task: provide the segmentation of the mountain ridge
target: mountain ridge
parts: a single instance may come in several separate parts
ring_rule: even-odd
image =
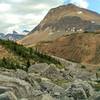
[[[72,4],[68,4],[68,5],[59,6],[59,7],[51,9],[40,23],[31,31],[29,35],[26,36],[26,37],[19,41],[18,42],[22,44],[28,46],[26,45],[30,45],[34,44],[33,45],[39,42],[45,40],[43,41],[53,40],[59,38],[60,36],[77,32],[92,31],[96,31],[100,29],[100,14],[97,13],[89,10],[78,7]]]
[[[7,40],[16,41],[21,39],[25,37],[25,35],[22,35],[15,31],[11,32],[13,33],[3,34],[5,33],[0,33],[0,39]]]

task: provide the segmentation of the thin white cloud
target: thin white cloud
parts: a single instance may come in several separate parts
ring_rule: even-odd
[[[5,14],[5,22],[9,24],[16,24],[21,23],[22,17],[21,15],[14,14],[10,13],[12,14],[8,13],[10,14]]]
[[[88,4],[89,5],[87,0],[70,0],[69,2],[74,4],[80,7],[84,8],[88,8]]]
[[[1,3],[0,6],[0,12],[4,12],[3,13],[8,11],[11,10],[11,5],[6,3]]]
[[[31,31],[33,27],[34,29],[35,25],[32,25],[27,23],[27,26],[23,24],[20,25],[20,24],[12,26],[11,26],[5,29],[7,30],[4,31],[8,32],[5,34],[10,33],[12,33],[12,30],[16,30],[19,34],[21,34],[25,35],[25,33],[23,33],[23,30],[26,30]]]
[[[10,2],[15,3],[20,3],[28,1],[26,0],[9,0]]]
[[[21,32],[23,29],[23,27],[27,29],[28,30],[32,30],[43,18],[47,13],[49,10],[50,9],[52,8],[63,4],[63,0],[49,0],[51,1],[47,0],[0,0],[0,24],[1,22],[0,27],[0,32],[4,32],[6,33],[10,32],[14,30],[19,31]]]
[[[43,20],[43,18],[45,14],[46,13],[39,15],[31,13],[29,14],[26,15],[26,17],[25,15],[23,19],[27,21],[28,23],[28,21],[31,22],[28,20],[33,20],[34,18],[34,24],[38,24],[41,20],[42,18]]]
[[[36,9],[50,9],[50,6],[47,4],[38,4],[36,5],[35,5],[31,8]]]

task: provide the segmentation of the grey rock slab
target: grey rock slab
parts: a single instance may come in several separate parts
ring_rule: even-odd
[[[60,70],[53,64],[49,65],[49,68],[43,73],[42,74],[43,76],[48,78],[52,80],[60,80],[64,79],[60,72]]]
[[[27,72],[23,71],[25,70],[17,69],[15,73],[17,78],[19,78],[23,80],[27,78],[28,76]]]
[[[7,87],[8,89],[8,87],[12,89],[15,95],[19,97],[27,97],[31,95],[32,95],[33,89],[31,85],[23,80],[22,80],[18,78],[12,77],[1,75],[0,76],[0,86]]]
[[[76,81],[72,83],[70,87],[66,90],[67,95],[70,97],[72,97],[76,100],[87,99],[91,96],[93,96],[94,92],[90,84],[89,84],[85,81],[80,80],[76,80]]]
[[[42,73],[49,68],[49,65],[46,63],[38,63],[40,64],[35,64],[31,66],[28,70],[28,73],[34,73],[32,72],[38,73]]]
[[[6,92],[0,95],[0,100],[18,100],[14,94],[13,93],[9,91],[10,92]]]

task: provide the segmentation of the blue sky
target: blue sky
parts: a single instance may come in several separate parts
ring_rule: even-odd
[[[100,0],[88,0],[89,4],[89,7],[88,8],[97,12],[100,14]]]
[[[21,33],[23,29],[29,30],[29,31],[33,29],[44,17],[48,12],[50,9],[64,4],[72,3],[80,7],[90,9],[99,13],[100,13],[100,0],[0,0],[0,32],[6,33],[11,32],[14,30],[15,30]]]
[[[88,9],[95,11],[99,13],[100,13],[100,0],[64,0],[64,2],[65,4],[70,3],[76,3],[76,4]]]

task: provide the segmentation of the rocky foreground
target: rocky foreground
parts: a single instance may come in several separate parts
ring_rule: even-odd
[[[18,69],[16,70],[0,69],[0,100],[100,100],[100,86],[99,75],[99,71],[91,71],[87,69],[86,70],[86,66],[79,64],[70,62],[59,58],[59,59],[63,66],[63,68],[60,68],[60,66],[57,66],[53,64],[47,65],[49,64],[44,63],[36,64],[31,66],[28,70],[28,72]]]

